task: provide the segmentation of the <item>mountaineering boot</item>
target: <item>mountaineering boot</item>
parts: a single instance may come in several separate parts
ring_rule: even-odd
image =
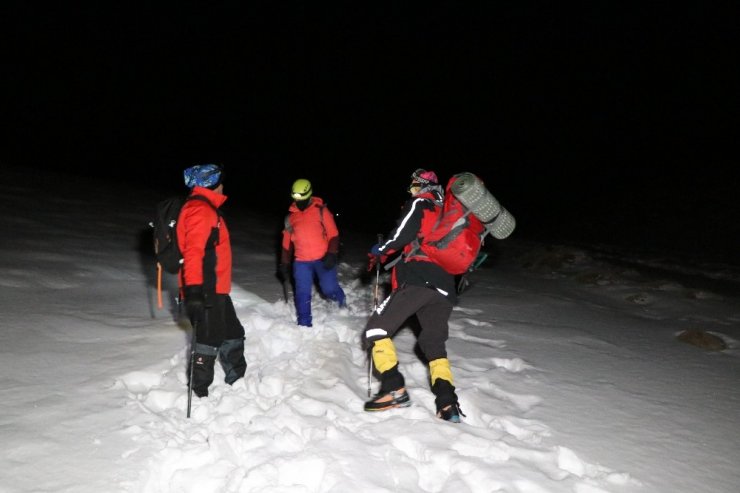
[[[411,404],[409,396],[405,389],[405,379],[398,369],[397,363],[386,371],[381,373],[381,386],[378,393],[369,401],[364,404],[364,411],[380,411],[400,407],[407,407]]]
[[[449,381],[444,378],[437,378],[432,386],[432,390],[436,397],[435,402],[437,410],[437,417],[449,422],[458,423],[462,422],[460,416],[465,416],[462,412],[460,408],[454,386]]]
[[[372,400],[366,402],[364,406],[364,411],[381,411],[399,407],[407,407],[411,404],[409,396],[404,387],[396,390],[386,391],[382,390],[375,395]]]
[[[219,360],[225,375],[225,382],[230,385],[239,379],[243,377],[247,368],[247,363],[244,356],[244,338],[238,339],[228,339],[223,342],[219,349]]]
[[[462,412],[460,408],[459,403],[456,403],[449,405],[445,408],[438,411],[436,416],[446,421],[449,421],[455,423],[460,423],[461,421],[460,415],[465,416]]]
[[[192,389],[196,396],[200,398],[208,396],[208,389],[214,378],[214,367],[218,348],[201,344],[196,344],[196,349],[193,360],[193,367],[191,371],[192,377]]]
[[[208,396],[208,388],[213,381],[214,371],[215,356],[196,354],[194,360],[192,390],[198,398]]]

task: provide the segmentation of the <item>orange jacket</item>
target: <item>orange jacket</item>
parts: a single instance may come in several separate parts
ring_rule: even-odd
[[[205,292],[214,292],[220,294],[229,294],[231,289],[232,257],[229,232],[224,219],[213,209],[219,207],[227,200],[226,196],[202,187],[194,187],[191,194],[204,196],[214,207],[200,200],[191,200],[186,202],[182,209],[176,226],[178,242],[184,260],[179,280],[181,286],[202,285]],[[206,247],[215,240],[215,249]]]
[[[292,250],[297,261],[312,261],[322,259],[327,252],[338,253],[338,230],[332,214],[321,198],[313,196],[305,210],[301,211],[294,203],[290,206],[282,236],[282,250],[281,263],[290,263]]]

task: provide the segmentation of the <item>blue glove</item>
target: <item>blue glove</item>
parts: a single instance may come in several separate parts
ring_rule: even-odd
[[[379,249],[379,244],[377,243],[373,245],[370,250],[370,254],[376,256],[380,256],[381,254],[380,250]]]

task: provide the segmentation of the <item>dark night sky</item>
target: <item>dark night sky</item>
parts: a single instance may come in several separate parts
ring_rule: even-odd
[[[201,162],[223,162],[228,172],[227,190],[232,206],[282,211],[287,207],[290,182],[307,177],[335,211],[370,230],[393,225],[410,173],[418,167],[433,168],[444,178],[463,170],[481,175],[493,194],[517,217],[522,237],[600,241],[620,239],[646,247],[715,250],[727,257],[735,253],[738,237],[735,173],[738,93],[738,32],[731,3],[696,2],[694,8],[656,1],[630,9],[620,2],[585,2],[565,8],[561,2],[460,2],[326,5],[308,2],[102,2],[81,7],[9,2],[0,7],[3,65],[1,120],[3,140],[1,161],[33,167],[62,166],[74,173],[115,177],[166,191],[180,186],[182,168]]]

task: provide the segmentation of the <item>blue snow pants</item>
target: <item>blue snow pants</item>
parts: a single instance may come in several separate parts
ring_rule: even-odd
[[[312,327],[311,298],[314,279],[318,280],[320,290],[325,297],[338,303],[340,307],[345,306],[345,294],[337,281],[337,266],[327,270],[323,265],[321,259],[313,261],[293,261],[293,273],[295,284],[295,303],[298,325]]]

